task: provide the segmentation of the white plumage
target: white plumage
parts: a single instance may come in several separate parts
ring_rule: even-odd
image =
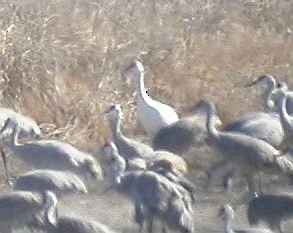
[[[137,111],[138,119],[141,124],[149,136],[153,137],[160,129],[169,125],[175,122],[179,119],[178,115],[172,107],[151,98],[147,93],[144,84],[144,68],[141,62],[135,60],[135,63],[130,67],[128,69],[132,74],[136,80],[137,84],[137,91],[138,91],[136,99],[137,107]]]

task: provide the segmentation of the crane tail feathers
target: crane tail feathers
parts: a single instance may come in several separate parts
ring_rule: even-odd
[[[293,161],[292,161],[286,156],[280,156],[276,158],[276,161],[275,161],[278,167],[282,172],[293,175]]]

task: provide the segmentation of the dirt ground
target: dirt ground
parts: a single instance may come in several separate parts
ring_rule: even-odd
[[[122,195],[114,190],[106,193],[102,192],[110,185],[105,181],[97,183],[95,186],[91,186],[88,194],[84,195],[74,195],[63,197],[58,204],[58,211],[60,215],[65,215],[81,217],[90,220],[98,221],[108,226],[118,233],[134,233],[138,232],[138,228],[133,221],[133,206],[131,202],[127,197]],[[237,178],[231,194],[228,194],[223,192],[220,182],[215,181],[213,186],[208,191],[204,187],[206,180],[204,170],[197,168],[193,168],[187,177],[197,186],[197,201],[194,210],[194,233],[208,233],[224,232],[224,227],[223,222],[219,219],[217,215],[219,207],[223,204],[233,202],[238,199],[246,188],[243,181]],[[285,178],[281,178],[276,175],[264,175],[263,178],[265,192],[269,193],[281,191],[286,192],[292,191],[292,187]],[[233,222],[235,229],[239,229],[249,227],[246,216],[246,205],[242,205],[237,208]],[[29,168],[20,163],[18,160],[11,158],[10,165],[14,174],[20,174]],[[285,225],[285,233],[290,233],[293,226],[293,221],[287,221]],[[156,223],[154,232],[161,232],[160,225]],[[31,233],[26,229],[14,231],[18,233]],[[210,156],[205,149],[201,151],[206,157]],[[8,190],[4,183],[1,187],[2,190]]]

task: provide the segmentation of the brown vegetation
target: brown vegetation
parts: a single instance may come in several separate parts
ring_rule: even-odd
[[[244,89],[242,85],[261,74],[270,73],[291,84],[293,40],[291,27],[293,22],[293,5],[292,1],[274,0],[253,1],[255,0],[220,1],[202,0],[155,1],[125,0],[9,0],[0,2],[0,76],[1,104],[22,112],[33,117],[40,123],[49,123],[48,132],[52,136],[56,136],[86,149],[95,149],[108,134],[107,127],[100,114],[111,102],[120,102],[125,108],[127,129],[131,134],[135,128],[135,107],[132,103],[133,90],[121,77],[122,70],[138,55],[142,58],[147,70],[146,79],[151,95],[174,106],[183,115],[202,98],[209,98],[217,103],[225,120],[229,121],[244,112],[254,110],[260,107],[260,101],[255,88]]]

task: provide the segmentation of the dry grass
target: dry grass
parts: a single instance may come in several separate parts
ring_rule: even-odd
[[[1,27],[0,38],[0,76],[1,104],[15,109],[33,117],[39,122],[52,124],[48,132],[54,132],[56,137],[61,138],[86,149],[95,149],[108,134],[107,126],[99,114],[112,102],[118,102],[124,104],[127,117],[126,127],[129,133],[137,132],[135,117],[135,106],[131,104],[133,89],[125,83],[121,76],[121,72],[136,56],[141,55],[147,68],[147,84],[152,95],[167,103],[172,103],[183,115],[202,98],[207,98],[216,102],[224,119],[228,121],[247,111],[255,110],[260,107],[259,95],[255,89],[245,90],[242,85],[263,73],[276,74],[280,79],[292,82],[289,78],[292,74],[292,55],[293,43],[291,26],[293,22],[293,5],[290,1],[274,0],[253,1],[253,0],[222,1],[196,0],[163,1],[113,0],[102,1],[94,0],[11,0],[0,2],[0,23]]]

